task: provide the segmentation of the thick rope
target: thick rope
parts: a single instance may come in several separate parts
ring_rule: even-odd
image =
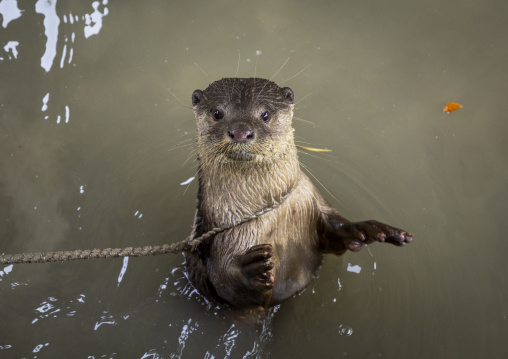
[[[297,183],[292,189],[281,198],[280,201],[270,206],[266,207],[250,216],[245,217],[238,222],[230,226],[219,228],[214,228],[197,238],[189,237],[183,241],[171,244],[166,244],[154,246],[115,248],[98,249],[49,252],[24,253],[16,254],[8,254],[0,255],[0,264],[44,263],[48,262],[67,261],[82,259],[113,258],[126,257],[135,257],[150,256],[171,253],[194,252],[202,241],[212,237],[219,233],[233,228],[250,221],[256,219],[262,215],[271,211],[277,208],[287,199],[297,186]]]

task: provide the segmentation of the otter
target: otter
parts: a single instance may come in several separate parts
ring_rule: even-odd
[[[294,94],[289,87],[281,87],[269,80],[258,78],[224,78],[210,84],[204,91],[198,89],[192,93],[192,103],[198,130],[198,169],[199,187],[197,197],[197,208],[192,235],[196,238],[214,228],[230,228],[200,243],[196,251],[185,254],[185,263],[189,279],[193,286],[212,303],[240,310],[255,311],[279,304],[301,291],[307,286],[322,263],[325,253],[340,255],[349,250],[357,253],[366,243],[381,242],[402,246],[412,241],[412,235],[402,230],[374,220],[359,222],[349,221],[331,207],[300,168],[292,125]],[[243,219],[250,216],[252,220],[239,224]]]

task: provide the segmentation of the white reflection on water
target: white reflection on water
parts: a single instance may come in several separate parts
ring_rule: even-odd
[[[35,347],[33,351],[33,353],[36,353],[40,352],[41,349],[45,347],[49,346],[49,343],[44,343],[46,344],[40,344]]]
[[[121,270],[118,277],[118,287],[119,287],[122,280],[126,272],[128,266],[129,258],[127,256],[123,258],[123,262]]]
[[[70,317],[75,316],[77,311],[77,303],[84,303],[85,294],[79,294],[77,298],[66,301],[61,301],[54,297],[49,297],[44,301],[36,308],[34,310],[38,313],[36,318],[35,318],[30,322],[33,324],[41,320],[49,318],[57,318],[58,315],[64,315]]]
[[[196,350],[195,344],[199,342],[201,338],[216,338],[216,344],[211,347],[203,347],[204,357],[208,359],[217,358],[233,358],[242,357],[246,358],[263,357],[267,344],[273,339],[272,325],[274,316],[280,308],[280,305],[270,308],[265,315],[258,318],[247,319],[245,323],[227,310],[214,305],[208,301],[192,287],[182,264],[172,270],[169,276],[164,279],[157,292],[157,302],[161,301],[165,302],[166,295],[187,299],[191,299],[201,304],[204,310],[198,317],[185,317],[180,320],[173,320],[168,323],[169,328],[179,328],[179,334],[174,347],[168,358],[185,358],[190,355],[194,358]],[[146,352],[146,357],[152,355],[155,359],[158,354],[155,350]],[[170,339],[168,346],[173,345],[174,339]],[[210,324],[215,321],[215,325]],[[246,344],[251,346],[246,348]]]
[[[188,324],[184,324],[179,339],[178,337],[178,342],[179,344],[176,353],[171,354],[170,358],[181,358],[184,349],[186,345],[186,342],[190,334],[191,334],[196,330],[199,325],[196,321],[193,326],[192,321],[192,319],[189,319],[187,323]]]
[[[233,346],[234,348],[236,338],[239,336],[239,331],[235,326],[235,324],[232,324],[228,331],[225,333],[222,339],[224,343],[225,350],[227,355],[226,357],[230,357]]]
[[[48,110],[48,106],[50,95],[50,93],[47,93],[43,98],[42,103],[43,101],[43,104],[41,110],[42,112],[46,112]],[[66,124],[69,123],[70,115],[70,109],[68,105],[65,105],[64,110],[65,110],[64,121]],[[56,123],[59,124],[62,122],[62,116],[57,114],[57,118]],[[49,117],[49,115],[45,115],[43,118],[47,120]]]
[[[353,333],[353,328],[352,328],[349,326],[342,324],[339,325],[339,329],[338,331],[339,335],[344,336],[351,336]]]
[[[94,327],[94,330],[97,331],[101,325],[102,326],[104,324],[112,325],[116,325],[117,323],[117,321],[115,320],[113,315],[106,310],[107,311],[103,311],[103,315],[101,317],[99,321],[97,321]]]
[[[86,25],[84,29],[84,34],[85,38],[89,38],[90,36],[98,34],[102,26],[102,18],[107,15],[109,12],[107,7],[104,8],[104,12],[102,14],[98,9],[100,4],[98,1],[94,1],[92,4],[94,11],[92,14],[85,14],[85,21]],[[107,0],[103,0],[103,5],[107,5],[108,1]]]
[[[185,181],[179,184],[182,185],[186,185],[192,182],[195,178],[196,177],[191,177]]]
[[[17,1],[18,0],[3,0],[1,1],[0,2],[0,16],[1,14],[3,20],[1,25],[5,28],[7,28],[8,24],[12,21],[22,16],[22,11],[18,8]]]
[[[41,111],[45,112],[46,110],[47,112],[48,107],[48,103],[50,95],[48,92],[44,97],[43,100],[43,105],[41,109]]]
[[[57,52],[58,33],[58,29],[60,22],[60,20],[56,12],[56,1],[39,0],[36,4],[35,7],[36,12],[44,15],[44,22],[45,34],[47,38],[46,49],[41,59],[41,67],[49,72],[51,68]]]
[[[348,263],[347,270],[349,272],[351,272],[359,274],[361,271],[361,267],[358,265],[351,265],[351,263]]]
[[[65,108],[65,123],[68,123],[69,121],[69,115],[70,113],[69,106],[66,105]],[[58,114],[56,123],[59,124],[61,121],[61,116],[59,115]]]
[[[17,4],[17,0],[4,0],[0,2],[0,16],[3,18],[2,25],[5,29],[10,22],[20,17],[21,17],[22,13]],[[16,59],[18,54],[17,47],[19,45],[19,41],[12,40],[7,42],[3,49],[4,49],[6,55],[9,60]],[[0,56],[0,61],[5,59],[1,56]]]
[[[56,8],[57,0],[39,0],[35,6],[35,12],[44,15],[44,33],[47,39],[46,41],[45,52],[41,58],[41,66],[47,73],[51,70],[56,56],[58,52],[59,28],[61,20],[57,13]],[[86,39],[93,35],[97,35],[101,30],[103,22],[102,18],[110,13],[108,8],[104,7],[102,13],[99,9],[101,3],[97,1],[92,2],[93,13],[87,13],[80,17],[71,13],[62,15],[63,22],[73,25],[79,21],[80,19],[84,21],[83,34]],[[76,37],[75,30],[69,35],[64,35],[63,38],[64,43],[61,51],[60,68],[64,68],[66,57],[67,59],[67,64],[71,64],[73,57],[73,47]],[[1,5],[7,0],[3,0],[0,4],[0,14],[3,14],[5,28],[10,20],[11,21],[21,16],[21,12],[19,12],[19,16],[15,17],[16,13],[12,4],[9,7]],[[17,58],[17,52],[13,52],[12,45],[6,51],[12,50],[14,58]],[[102,0],[103,7],[108,4],[108,0]],[[67,57],[68,43],[69,47],[68,58]],[[17,4],[14,0],[15,6],[17,10]]]
[[[41,66],[47,73],[51,70],[58,52],[59,34],[60,18],[57,13],[56,8],[57,0],[39,0],[35,6],[35,12],[44,15],[43,25],[46,38],[45,52],[41,58]],[[62,18],[64,23],[73,25],[81,19],[85,22],[83,30],[84,36],[86,38],[99,33],[102,27],[102,18],[109,13],[108,7],[104,7],[102,13],[99,9],[101,2],[95,1],[91,4],[94,11],[90,14],[87,13],[80,17],[69,12],[69,14],[63,14]],[[63,34],[63,46],[61,50],[60,67],[62,70],[66,64],[71,64],[74,53],[74,46],[76,38],[76,32],[72,30],[71,34]],[[16,41],[11,41],[3,48],[9,57],[17,59],[18,53],[16,47],[20,43]],[[70,120],[70,108],[67,104],[64,108],[64,114],[59,113],[56,117],[56,124],[64,123],[67,124]],[[43,99],[42,112],[47,112],[50,94],[47,92]],[[103,0],[101,5],[106,6],[109,1]],[[43,119],[49,119],[50,115],[45,115]],[[1,56],[0,60],[4,60]]]
[[[158,359],[160,358],[159,354],[158,354],[156,349],[152,349],[148,351],[139,359],[145,359],[149,358],[154,359]]]
[[[4,47],[5,52],[8,54],[9,59],[13,59],[11,58],[17,59],[18,53],[17,48],[16,48],[19,44],[19,42],[17,41],[9,41]],[[12,53],[12,57],[11,55]]]
[[[47,301],[42,302],[41,305],[37,308],[34,310],[42,314],[37,318],[35,318],[32,322],[32,324],[36,323],[39,319],[46,318],[50,316],[56,316],[56,313],[60,312],[61,309],[56,307],[56,305],[49,302],[55,302],[58,300],[57,299],[53,297],[49,297]]]
[[[2,277],[5,275],[7,275],[12,271],[13,267],[12,263],[11,265],[6,266],[3,270],[0,270],[0,281],[2,281]]]

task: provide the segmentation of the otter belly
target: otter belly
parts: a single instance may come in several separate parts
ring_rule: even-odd
[[[315,249],[307,245],[312,242],[305,243],[293,243],[289,238],[283,245],[275,243],[274,248],[274,256],[277,256],[278,264],[273,270],[275,279],[270,305],[276,305],[286,300],[304,289],[309,283],[322,263],[324,255]]]
[[[286,203],[280,208],[257,219],[216,236],[212,242],[208,268],[212,282],[221,298],[238,307],[236,303],[249,301],[245,297],[250,295],[254,296],[258,294],[259,290],[249,290],[256,287],[256,282],[268,273],[272,278],[272,286],[267,305],[271,306],[281,303],[302,290],[307,286],[320,266],[324,256],[318,247],[319,243],[313,223],[313,217],[308,210],[302,211],[304,202],[300,196],[298,205]],[[259,247],[268,244],[271,248],[271,252],[266,262],[261,258],[263,250],[253,255],[252,260],[244,260],[244,256],[249,256],[249,249]],[[260,258],[259,264],[253,259]],[[263,267],[269,264],[269,268]]]

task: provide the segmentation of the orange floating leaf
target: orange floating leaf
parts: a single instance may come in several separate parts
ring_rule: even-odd
[[[454,111],[458,110],[458,109],[463,107],[462,105],[457,103],[452,102],[448,102],[450,103],[447,103],[443,110],[443,112],[450,114],[451,113]]]

